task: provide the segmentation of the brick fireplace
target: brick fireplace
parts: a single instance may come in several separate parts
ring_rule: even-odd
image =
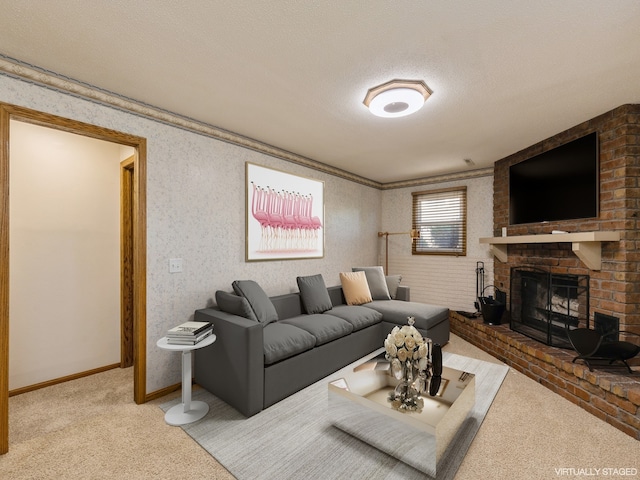
[[[618,242],[602,242],[602,268],[598,271],[588,269],[572,251],[570,243],[516,244],[508,246],[508,262],[494,262],[494,283],[509,294],[510,278],[510,267],[515,266],[538,266],[556,274],[590,275],[590,316],[596,311],[620,317],[620,329],[640,332],[640,217],[640,110],[640,105],[625,105],[585,122],[495,163],[494,178],[494,235],[499,237],[502,227],[507,227],[508,236],[551,233],[554,229],[572,232],[595,231],[619,231],[622,239]],[[508,186],[509,166],[542,152],[579,137],[591,131],[598,131],[600,146],[600,216],[595,219],[509,226],[509,199]]]
[[[640,105],[624,105],[496,162],[494,168],[494,236],[499,237],[506,226],[508,236],[550,234],[554,229],[569,232],[620,232],[620,241],[604,241],[601,245],[601,269],[589,269],[574,253],[571,243],[517,243],[507,245],[506,263],[494,259],[494,284],[511,296],[511,267],[529,267],[560,275],[588,276],[590,320],[598,312],[619,318],[620,329],[640,333]],[[511,330],[506,325],[490,326],[452,313],[452,331],[480,347],[594,414],[640,440],[640,374],[624,375],[589,371],[570,362],[573,352],[545,345]],[[593,219],[509,225],[509,166],[594,131],[598,133],[600,149],[600,215]]]

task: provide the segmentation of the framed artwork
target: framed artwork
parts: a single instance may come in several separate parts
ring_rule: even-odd
[[[255,261],[315,258],[324,258],[324,182],[302,177],[246,162],[246,261]]]

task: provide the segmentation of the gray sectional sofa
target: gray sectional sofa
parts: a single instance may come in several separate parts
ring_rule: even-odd
[[[194,320],[212,322],[218,340],[212,345],[195,351],[195,382],[248,417],[253,415],[343,367],[383,346],[384,339],[395,325],[406,325],[408,315],[416,318],[415,326],[423,335],[442,345],[449,341],[449,312],[447,308],[408,301],[410,290],[405,286],[398,286],[393,298],[377,299],[361,305],[347,305],[341,286],[326,288],[321,276],[298,277],[299,292],[267,298],[254,281],[234,282],[235,294],[220,291],[216,293],[217,307],[196,310]],[[311,281],[311,289],[305,281]]]

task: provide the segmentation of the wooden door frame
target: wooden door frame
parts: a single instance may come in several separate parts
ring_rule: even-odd
[[[146,402],[146,160],[147,152],[145,138],[135,136],[26,108],[0,102],[0,454],[8,453],[9,446],[9,394],[9,267],[9,208],[10,120],[17,120],[80,135],[133,147],[135,151],[133,162],[132,191],[133,275],[133,335],[134,401],[138,404]]]
[[[134,250],[133,233],[133,190],[135,178],[135,154],[120,162],[120,255],[121,263],[120,274],[121,336],[121,360],[120,365],[122,369],[134,365],[134,353],[135,349],[133,343],[134,321],[134,300],[133,296],[134,270],[133,254]]]

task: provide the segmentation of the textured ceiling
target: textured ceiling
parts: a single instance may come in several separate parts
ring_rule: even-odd
[[[535,0],[485,0],[481,2],[450,2],[359,0],[343,1],[277,0],[266,2],[230,0],[69,0],[41,1],[3,0],[0,17],[0,54],[98,87],[233,132],[381,183],[446,174],[492,166],[493,162],[577,124],[625,103],[640,103],[640,3],[636,0]],[[424,80],[434,92],[420,112],[408,117],[389,119],[373,117],[362,103],[368,88],[395,78]],[[468,166],[463,159],[471,159],[475,165]]]

